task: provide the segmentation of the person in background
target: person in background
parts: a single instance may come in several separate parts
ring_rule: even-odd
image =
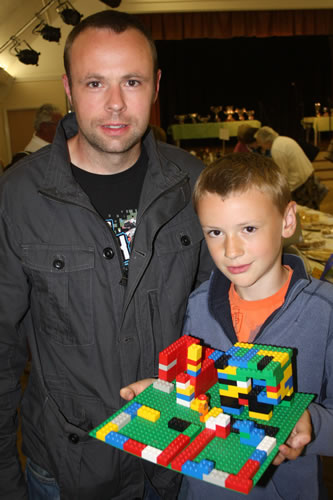
[[[158,353],[180,336],[188,297],[192,290],[210,276],[212,264],[191,199],[192,188],[204,165],[185,151],[156,140],[148,125],[152,106],[158,95],[160,76],[155,45],[149,33],[136,17],[119,11],[105,10],[83,19],[71,32],[66,41],[64,57],[66,73],[62,80],[73,111],[60,121],[52,144],[28,156],[0,179],[0,313],[0,496],[2,500],[40,499],[83,500],[175,499],[180,475],[115,449],[90,437],[88,433],[123,405],[120,389],[137,380],[158,375]],[[23,453],[27,456],[26,484],[16,450],[17,411],[19,406],[22,420]],[[31,371],[21,405],[20,377],[27,357],[26,338],[31,351]]]
[[[271,127],[265,126],[259,129],[255,135],[256,140],[259,146],[265,151],[269,150],[274,161],[286,176],[293,200],[301,205],[318,210],[321,202],[328,192],[327,188],[316,179],[313,166],[303,150],[296,141],[291,138],[285,136],[281,136],[274,130]]]
[[[16,153],[13,157],[11,163],[6,166],[7,169],[19,160],[27,155],[37,151],[43,147],[49,145],[53,141],[58,123],[62,118],[63,116],[60,110],[55,106],[51,104],[44,104],[37,110],[34,122],[34,132],[32,138],[26,146],[23,151]]]
[[[250,152],[256,150],[258,146],[255,137],[255,135],[258,130],[258,128],[251,126],[247,124],[243,124],[239,126],[237,135],[238,141],[234,149],[234,152]]]
[[[209,280],[191,294],[185,319],[183,333],[203,339],[207,345],[226,352],[236,341],[295,348],[296,368],[293,378],[297,391],[316,394],[316,399],[302,415],[285,444],[281,445],[272,465],[266,472],[265,481],[260,481],[246,497],[250,500],[321,500],[327,498],[323,482],[320,455],[333,456],[333,288],[331,284],[314,279],[306,273],[301,259],[293,255],[282,254],[282,239],[292,236],[296,226],[296,203],[292,201],[286,178],[279,168],[271,159],[255,154],[231,153],[205,169],[200,176],[194,189],[193,200],[210,252],[216,267]],[[207,498],[217,498],[225,500],[242,500],[244,495],[185,476],[183,480],[179,500],[201,500]],[[320,369],[313,370],[314,362]]]

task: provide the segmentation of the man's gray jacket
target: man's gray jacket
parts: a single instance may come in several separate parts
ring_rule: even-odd
[[[202,231],[191,204],[191,190],[203,164],[184,151],[169,145],[156,142],[151,131],[143,139],[149,162],[138,209],[137,226],[129,267],[127,285],[123,285],[120,250],[115,236],[72,176],[66,140],[77,132],[75,115],[66,116],[60,124],[53,144],[29,156],[5,174],[0,183],[0,443],[0,499],[12,500],[28,498],[16,454],[16,409],[20,403],[19,377],[25,363],[27,338],[32,356],[32,370],[21,406],[24,452],[34,462],[55,477],[60,487],[62,500],[101,500],[115,498],[140,499],[142,484],[142,461],[89,437],[88,432],[108,417],[124,403],[118,394],[121,387],[137,380],[157,374],[158,353],[180,335],[188,296],[195,284],[208,278],[211,265],[203,240]],[[162,483],[166,469],[157,468]]]

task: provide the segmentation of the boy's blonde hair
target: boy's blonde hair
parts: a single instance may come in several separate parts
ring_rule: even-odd
[[[255,188],[270,195],[273,203],[275,204],[281,214],[283,215],[288,204],[291,200],[291,195],[286,178],[282,172],[272,159],[256,153],[230,153],[207,167],[202,171],[195,185],[193,195],[193,203],[196,211],[200,199],[207,193],[218,194],[224,199],[231,194],[242,192]]]

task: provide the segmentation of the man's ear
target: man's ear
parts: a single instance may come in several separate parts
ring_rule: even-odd
[[[161,69],[158,69],[156,76],[155,87],[155,89],[153,99],[153,105],[156,101],[158,96],[160,83],[161,76],[162,74]]]
[[[67,96],[69,102],[72,107],[72,102],[71,91],[69,82],[68,78],[66,74],[65,73],[62,77],[62,81],[64,86],[65,92]]]
[[[297,207],[296,202],[292,201],[290,201],[285,211],[285,213],[283,219],[282,236],[285,238],[290,238],[294,233],[296,229],[297,222],[296,215]]]

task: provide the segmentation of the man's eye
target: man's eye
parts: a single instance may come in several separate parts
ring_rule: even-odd
[[[101,84],[99,84],[101,83],[97,81],[93,81],[88,83],[88,87],[93,88],[99,88]]]

